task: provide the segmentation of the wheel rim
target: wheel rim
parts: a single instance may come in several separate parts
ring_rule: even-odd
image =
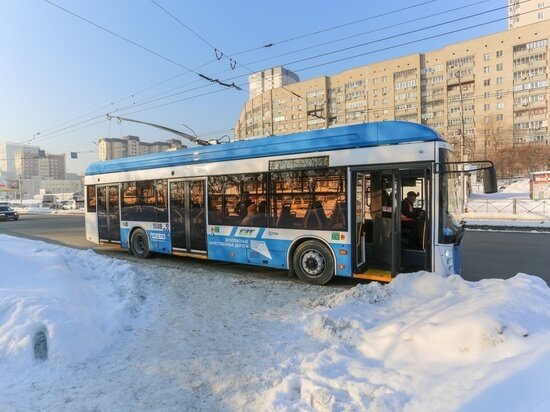
[[[137,234],[134,239],[133,244],[134,249],[136,253],[141,254],[143,254],[145,251],[145,242],[143,237],[141,234]]]
[[[319,251],[310,249],[304,252],[301,257],[301,265],[303,270],[308,276],[312,277],[316,277],[320,276],[323,272],[325,268],[325,260],[323,256]]]

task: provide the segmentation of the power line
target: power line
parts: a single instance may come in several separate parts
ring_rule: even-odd
[[[67,9],[54,3],[49,0],[42,0],[47,3],[77,18],[102,30],[116,37],[152,54],[162,59],[180,67],[199,76],[204,77],[204,76],[192,69],[178,62],[152,50],[144,46],[108,29]],[[224,82],[217,82],[221,85],[225,86]]]
[[[373,16],[334,26],[322,29],[316,31],[274,42],[246,50],[235,53],[233,55],[238,55],[265,48],[269,48],[277,45],[289,42],[308,37],[340,28],[356,24],[397,13],[408,10],[438,1],[440,0],[429,0],[406,7],[393,10]]]
[[[390,28],[401,26],[407,24],[424,20],[441,15],[464,9],[484,3],[490,0],[481,0],[473,3],[440,12],[423,16],[413,19],[379,28],[332,40],[325,42],[319,43],[306,47],[283,53],[247,63],[248,64],[254,64],[280,57],[286,56],[315,48],[332,44],[373,33],[386,30]]]
[[[308,70],[315,67],[319,67],[337,62],[354,58],[382,51],[396,48],[405,45],[414,43],[428,39],[431,39],[466,30],[476,27],[493,23],[497,21],[503,20],[508,18],[498,19],[472,26],[432,36],[427,37],[422,39],[419,39],[398,45],[396,45],[376,50],[365,53],[344,58],[333,61],[320,64],[304,68],[296,71],[303,71]],[[154,106],[150,108],[139,110],[139,112],[177,103],[185,100],[189,100],[190,98],[185,98],[183,99],[179,99],[175,101],[166,103],[161,105]],[[236,76],[228,80],[233,80],[239,78],[244,77],[244,75],[240,76]],[[201,95],[190,97],[192,98],[199,97],[213,93],[206,93]],[[154,100],[147,102],[150,103],[154,102]],[[318,56],[314,56],[310,58],[315,58]],[[89,119],[88,121],[95,119],[96,118]],[[74,126],[81,124],[79,123]],[[180,93],[185,93],[185,91]],[[160,100],[165,98],[161,98]]]
[[[49,0],[42,0],[45,2],[73,16],[110,34],[118,38],[162,59],[180,67],[190,72],[192,72],[198,75],[199,74],[182,64],[173,60],[154,51],[125,37],[106,28],[67,9]]]
[[[502,7],[497,8],[456,19],[444,22],[430,27],[417,29],[380,39],[375,40],[350,47],[345,48],[299,60],[282,64],[284,66],[313,59],[342,51],[345,51],[349,49],[372,44],[390,39],[412,34],[418,32],[431,28],[441,26],[445,24],[449,24],[453,22],[462,21],[468,18],[475,17],[502,9]],[[431,39],[481,26],[493,23],[502,19],[495,20],[440,34],[428,37],[425,39]],[[352,58],[391,49],[424,40],[423,38],[406,43],[376,50],[356,56],[347,57],[336,61],[346,60]],[[293,71],[297,72],[304,71],[315,67],[319,67],[327,64],[331,64],[334,62],[329,62]],[[244,77],[247,75],[240,75],[229,78],[227,81],[233,81]],[[282,88],[296,95],[296,93],[284,87]],[[245,86],[241,84],[237,86]],[[297,95],[299,97],[304,98],[301,96]]]
[[[125,97],[71,119],[60,123],[32,136],[29,140],[25,139],[28,143],[37,139],[39,135],[57,128],[65,124],[79,119],[83,117],[116,104],[133,97],[138,94],[142,93],[190,72],[188,69],[185,72],[178,74],[160,82],[133,93]],[[303,38],[328,31],[389,15],[402,11],[418,7],[439,0],[432,0],[413,5],[400,9],[394,10],[347,23],[319,30],[296,37],[295,39]],[[104,29],[98,25],[74,13],[67,10],[56,4],[46,0],[50,4],[68,13],[93,25],[99,28]],[[215,47],[205,39],[182,22],[179,22],[183,25],[211,47],[215,49]],[[218,60],[213,58],[213,60],[193,68],[191,73]],[[284,43],[292,41],[292,39],[286,39],[276,43]],[[172,14],[163,8],[156,2],[153,2],[170,15]],[[262,46],[248,50],[250,51],[265,48]],[[187,85],[181,86],[168,90],[168,92]],[[245,53],[248,51],[240,51],[234,55]],[[178,20],[175,16],[171,16],[175,19]],[[109,29],[105,29],[110,33]],[[219,74],[226,71],[216,73]],[[246,66],[242,65],[241,66],[246,68]],[[247,68],[249,71],[253,70]]]

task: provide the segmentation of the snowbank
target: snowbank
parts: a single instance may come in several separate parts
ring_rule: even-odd
[[[268,392],[266,410],[370,410],[381,411],[406,410],[415,411],[438,410],[550,410],[550,384],[545,376],[550,367],[550,290],[540,278],[522,274],[508,280],[486,280],[479,282],[467,282],[456,275],[446,279],[432,273],[421,273],[401,275],[385,288],[377,284],[359,285],[349,291],[313,300],[314,310],[305,326],[306,333],[325,347],[321,352],[297,354],[295,362],[295,370]]]
[[[47,357],[49,364],[64,365],[83,361],[99,353],[114,342],[117,332],[131,325],[133,307],[136,303],[137,288],[134,270],[130,264],[103,257],[90,250],[83,251],[0,235],[0,273],[0,363],[21,370]],[[45,342],[39,342],[41,334]]]
[[[5,236],[0,236],[0,410],[104,410],[383,411],[409,411],[550,410],[550,289],[541,279],[521,273],[509,280],[465,281],[456,275],[448,278],[424,272],[398,276],[390,285],[362,284],[350,289],[320,287],[282,279],[274,280],[258,279],[236,266],[234,273],[214,263],[154,259],[133,264],[83,251]],[[35,347],[44,348],[39,336],[43,332],[47,346],[47,359],[36,355]]]

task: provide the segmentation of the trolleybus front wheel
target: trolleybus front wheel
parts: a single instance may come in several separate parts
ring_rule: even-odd
[[[329,248],[321,242],[314,240],[308,240],[298,246],[295,251],[293,257],[293,268],[299,278],[305,282],[318,285],[323,285],[330,281],[334,275],[335,271],[335,266],[333,257]]]

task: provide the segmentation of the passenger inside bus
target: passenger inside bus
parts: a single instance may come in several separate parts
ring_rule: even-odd
[[[401,203],[401,220],[402,238],[407,244],[408,248],[413,249],[422,249],[421,234],[424,223],[424,212],[421,210],[414,207],[414,204],[418,195],[419,194],[413,191],[409,191],[405,199]]]
[[[258,208],[256,204],[252,203],[247,208],[247,214],[241,222],[240,225],[243,226],[256,226],[258,223],[259,217],[261,217],[259,213],[258,212]]]
[[[247,209],[252,203],[249,192],[245,191],[244,191],[241,196],[241,200],[239,201],[235,207],[234,211],[242,220],[247,214]]]

